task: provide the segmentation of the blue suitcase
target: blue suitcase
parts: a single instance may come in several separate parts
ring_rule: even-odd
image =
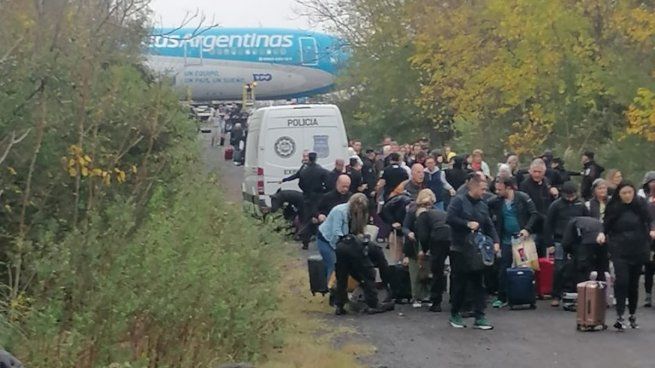
[[[510,309],[514,309],[515,306],[527,306],[531,309],[536,309],[535,274],[531,268],[519,267],[521,268],[511,268],[507,269],[507,301]]]

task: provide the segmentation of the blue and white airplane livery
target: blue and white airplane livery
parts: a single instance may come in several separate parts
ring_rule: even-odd
[[[244,84],[256,82],[255,96],[259,99],[286,99],[304,97],[329,92],[334,83],[337,72],[346,60],[348,55],[341,39],[321,33],[287,29],[253,28],[217,28],[198,32],[194,29],[163,29],[153,30],[148,49],[147,61],[152,69],[171,77],[178,92],[185,98],[189,92],[193,101],[223,100],[241,100]]]

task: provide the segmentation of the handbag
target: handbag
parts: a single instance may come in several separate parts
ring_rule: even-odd
[[[481,271],[485,269],[485,267],[492,266],[495,260],[495,253],[493,244],[493,240],[489,237],[478,231],[474,231],[467,235],[466,240],[468,251],[467,250],[468,271]]]

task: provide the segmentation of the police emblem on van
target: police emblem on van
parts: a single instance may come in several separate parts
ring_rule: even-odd
[[[329,135],[313,135],[314,143],[314,152],[316,152],[318,158],[328,158],[330,153],[329,148]]]
[[[294,140],[290,137],[286,136],[281,136],[283,137],[278,138],[274,145],[274,149],[277,155],[282,158],[289,158],[295,153],[296,149],[296,145]]]

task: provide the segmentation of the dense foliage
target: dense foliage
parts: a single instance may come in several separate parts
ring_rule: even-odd
[[[0,345],[8,348],[30,367],[99,367],[126,364],[133,367],[197,367],[237,359],[254,359],[277,328],[273,288],[276,284],[274,253],[264,240],[264,232],[223,202],[219,187],[199,173],[194,124],[188,120],[165,82],[152,77],[143,65],[142,53],[148,30],[148,0],[64,0],[30,1],[0,1],[0,233]]]
[[[489,1],[367,0],[299,0],[306,10],[346,39],[351,46],[353,59],[341,84],[349,90],[348,100],[342,103],[354,132],[375,139],[392,132],[399,140],[414,139],[430,133],[437,143],[451,140],[450,134],[455,134],[455,148],[466,149],[481,147],[498,158],[506,149],[533,156],[548,146],[572,159],[584,148],[595,148],[605,160],[629,158],[643,168],[648,157],[655,152],[654,76],[655,4],[649,1],[575,1],[493,0]],[[648,154],[632,155],[635,145]]]

